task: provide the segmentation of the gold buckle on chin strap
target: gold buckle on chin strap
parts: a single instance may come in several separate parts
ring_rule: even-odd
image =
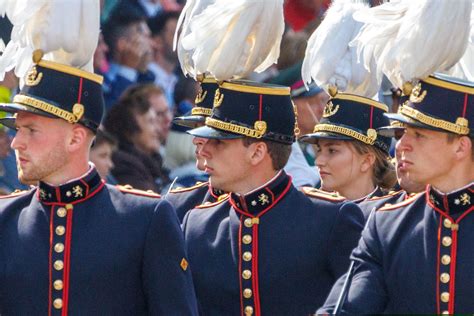
[[[205,123],[207,126],[226,131],[246,136],[254,138],[261,138],[265,134],[267,127],[266,121],[255,121],[254,125],[254,129],[249,128],[234,124],[207,117]]]
[[[373,145],[377,137],[377,132],[373,129],[367,129],[367,135],[357,132],[351,129],[339,126],[328,124],[317,124],[314,128],[314,133],[321,132],[332,132],[351,137],[362,142],[366,144]]]
[[[469,133],[468,120],[464,118],[459,117],[456,121],[456,123],[434,118],[422,113],[416,109],[403,105],[399,109],[399,113],[410,118],[418,121],[427,125],[445,130],[456,134],[463,135],[468,135]]]
[[[13,102],[21,104],[30,106],[36,109],[38,109],[58,117],[63,119],[70,123],[77,123],[82,117],[84,113],[84,106],[78,103],[74,104],[73,109],[73,113],[69,112],[51,104],[28,96],[19,94],[14,97]]]

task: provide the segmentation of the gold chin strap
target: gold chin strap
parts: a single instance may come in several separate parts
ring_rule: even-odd
[[[366,144],[373,145],[377,137],[377,132],[373,129],[367,129],[367,135],[357,132],[351,129],[339,126],[328,124],[317,124],[314,128],[314,133],[321,132],[331,132],[351,137],[362,142]]]
[[[265,134],[267,127],[266,121],[256,121],[254,124],[254,129],[249,128],[234,124],[207,117],[205,122],[206,126],[213,127],[217,129],[234,133],[254,138],[261,138]]]

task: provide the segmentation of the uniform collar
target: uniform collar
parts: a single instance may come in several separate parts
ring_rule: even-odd
[[[474,205],[474,183],[470,183],[470,184],[462,188],[452,192],[448,193],[443,193],[436,189],[430,186],[427,187],[427,202],[434,208],[439,211],[449,214],[463,213],[469,209]]]
[[[365,196],[351,201],[357,204],[358,204],[366,200],[370,199],[374,197],[380,197],[385,195],[385,194],[381,188],[377,186],[372,192]]]
[[[48,204],[73,204],[87,199],[94,195],[97,191],[103,187],[104,183],[102,180],[95,167],[91,167],[85,175],[79,178],[58,186],[51,185],[41,181],[39,182],[37,198],[43,203]]]
[[[230,199],[231,203],[237,211],[246,214],[258,215],[274,206],[288,191],[291,185],[291,177],[286,174],[282,169],[275,177],[264,185],[244,195],[242,195],[235,193],[231,193]]]

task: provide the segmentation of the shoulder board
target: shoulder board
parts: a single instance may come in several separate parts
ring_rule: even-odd
[[[20,190],[18,189],[9,194],[0,196],[0,200],[1,199],[11,198],[23,195],[31,191],[32,190]]]
[[[212,207],[222,203],[229,200],[230,195],[228,194],[224,194],[219,197],[218,201],[214,202],[206,202],[202,204],[195,207],[197,209],[203,209]],[[221,198],[222,197],[224,198]]]
[[[418,193],[409,197],[403,201],[395,204],[392,204],[388,203],[381,207],[382,208],[377,209],[377,211],[387,211],[394,210],[398,208],[403,207],[412,203],[417,199],[421,196],[420,195],[424,194],[424,192],[419,192],[421,193]]]
[[[191,191],[201,187],[206,186],[210,183],[206,182],[197,182],[196,184],[190,187],[180,187],[170,190],[170,193],[178,193]]]
[[[310,187],[301,187],[301,191],[306,195],[312,197],[323,199],[328,201],[337,202],[341,202],[347,200],[346,198],[334,192],[329,192],[314,188]]]
[[[116,188],[120,191],[124,193],[126,193],[143,196],[157,198],[161,198],[161,195],[151,190],[148,190],[146,191],[133,188],[131,185],[116,185]]]
[[[382,196],[375,196],[368,199],[365,201],[374,201],[387,198],[390,197],[400,194],[401,194],[405,191],[404,190],[401,190],[397,191],[391,191],[387,194]]]

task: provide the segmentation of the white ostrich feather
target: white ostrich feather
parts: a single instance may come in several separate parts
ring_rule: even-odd
[[[377,65],[377,74],[379,78],[383,72],[395,86],[402,87],[405,82],[423,78],[437,71],[447,70],[457,63],[464,53],[467,47],[472,0],[457,0],[453,5],[453,1],[441,0],[403,0],[384,4],[355,14],[353,18],[366,23],[351,45],[356,45],[364,64],[368,69],[374,58]]]
[[[194,65],[192,58],[193,51],[184,49],[181,43],[181,39],[190,33],[191,31],[189,26],[194,17],[200,14],[204,9],[213,4],[217,0],[188,0],[181,13],[179,17],[174,37],[173,45],[173,49],[177,52],[178,57],[182,70],[185,76],[196,73]]]
[[[0,5],[0,14],[6,14],[13,25],[11,39],[0,58],[0,76],[3,76],[5,72],[15,68],[15,75],[22,79],[32,64],[32,52],[39,48],[45,53],[44,59],[83,69],[92,72],[92,58],[97,45],[100,27],[99,6],[99,1],[93,0],[1,0]]]
[[[193,66],[186,70],[194,77],[207,73],[212,75],[218,80],[225,80],[235,78],[244,78],[254,71],[261,72],[276,62],[279,56],[281,38],[284,30],[283,7],[283,0],[216,0],[213,4],[208,6],[202,13],[193,17],[189,24],[189,33],[184,35],[181,39],[182,48],[191,53]]]
[[[317,85],[327,90],[329,86],[336,86],[338,91],[370,97],[375,95],[380,84],[376,82],[376,77],[366,69],[362,63],[358,62],[356,51],[355,47],[350,47],[349,44],[357,34],[363,24],[353,19],[353,13],[369,7],[364,1],[344,0],[335,0],[327,11],[323,21],[311,36],[308,43],[302,68],[302,77],[305,83],[307,84],[314,80]]]

